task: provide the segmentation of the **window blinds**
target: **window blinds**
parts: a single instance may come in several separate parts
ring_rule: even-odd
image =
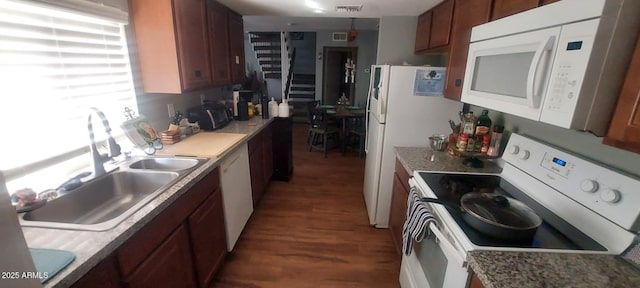
[[[104,18],[90,17],[53,8],[13,1],[0,1],[0,117],[2,124],[0,146],[0,170],[11,169],[60,155],[88,145],[87,119],[90,107],[96,107],[105,113],[116,133],[123,133],[116,128],[124,120],[123,109],[127,107],[137,110],[125,35],[121,22],[104,20]],[[103,130],[100,123],[94,123],[98,139],[102,138],[98,132]]]

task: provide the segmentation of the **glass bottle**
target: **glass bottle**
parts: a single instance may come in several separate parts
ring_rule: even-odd
[[[490,130],[492,122],[488,115],[488,110],[484,109],[486,110],[482,110],[482,113],[475,123],[475,131],[474,135],[476,136],[480,136],[489,135],[491,130]]]
[[[470,136],[473,136],[474,134],[476,119],[473,114],[473,112],[469,112],[464,115],[464,120],[462,124],[462,134],[466,134]]]
[[[498,156],[502,139],[504,128],[503,126],[499,125],[495,125],[493,129],[493,133],[492,133],[489,147],[487,151],[487,155],[492,156]]]

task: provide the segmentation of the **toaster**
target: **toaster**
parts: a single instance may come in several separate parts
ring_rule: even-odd
[[[197,122],[202,130],[216,130],[222,128],[228,124],[231,120],[228,109],[227,110],[226,105],[218,103],[206,103],[201,106],[194,107],[187,109],[187,118],[189,122],[193,123]]]

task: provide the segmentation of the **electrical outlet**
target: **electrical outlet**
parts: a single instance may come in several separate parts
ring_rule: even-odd
[[[172,103],[168,104],[167,103],[168,114],[170,118],[174,116],[175,115],[175,111],[174,104]]]

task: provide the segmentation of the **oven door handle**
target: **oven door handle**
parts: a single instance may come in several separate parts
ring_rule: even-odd
[[[436,224],[432,222],[428,226],[431,231],[434,235],[437,240],[438,245],[440,246],[448,259],[455,261],[461,267],[465,265],[465,261],[456,248],[449,241],[446,237],[439,229]]]
[[[455,261],[460,267],[464,267],[466,264],[466,260],[462,254],[459,251],[446,237],[439,229],[435,222],[428,223],[428,227],[431,231],[437,240],[438,245],[440,246],[448,259]],[[420,190],[416,180],[412,176],[408,181],[411,188],[415,187]],[[418,193],[422,194],[421,192]]]

